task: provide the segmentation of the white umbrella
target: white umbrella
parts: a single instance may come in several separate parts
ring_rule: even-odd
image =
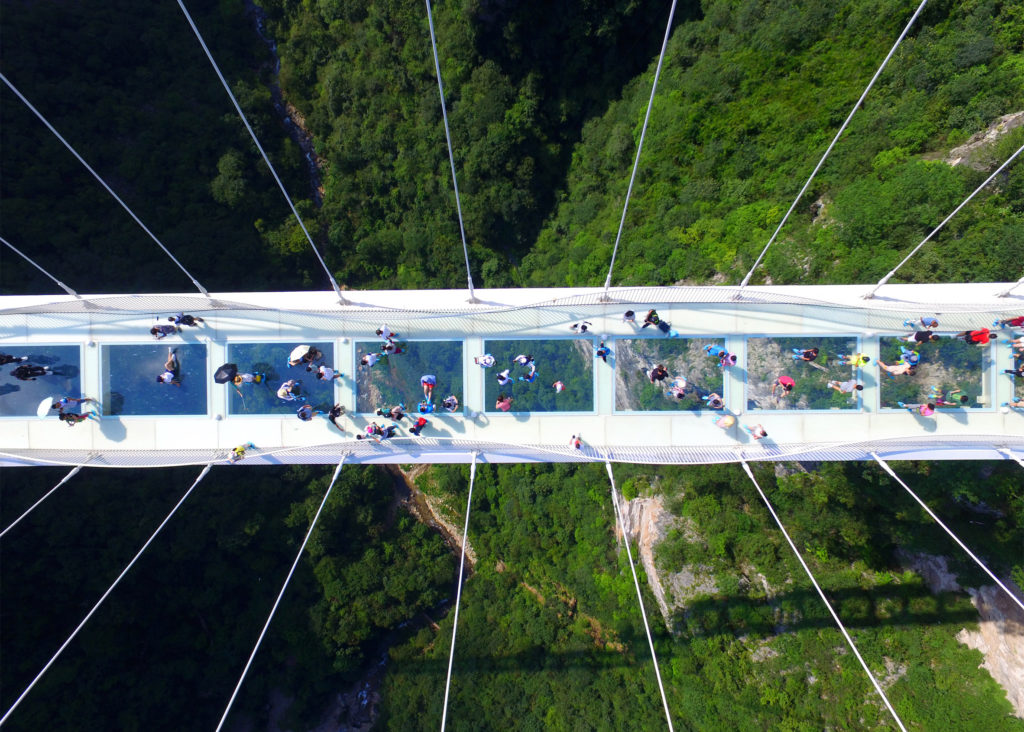
[[[42,418],[47,416],[51,413],[52,404],[57,401],[58,397],[46,397],[38,406],[36,412],[38,417]]]
[[[298,345],[291,353],[289,359],[289,363],[298,364],[309,351],[311,347],[308,345]]]

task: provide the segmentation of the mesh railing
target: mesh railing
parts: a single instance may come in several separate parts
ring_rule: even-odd
[[[672,286],[667,287],[627,287],[613,288],[606,299],[601,288],[581,288],[572,294],[515,305],[486,302],[487,290],[480,290],[481,303],[446,306],[434,309],[390,307],[359,301],[359,291],[346,291],[351,303],[326,309],[295,310],[263,307],[253,303],[183,294],[156,294],[84,296],[81,300],[64,298],[41,304],[1,309],[0,314],[59,313],[131,313],[194,312],[280,310],[284,312],[320,313],[348,319],[359,319],[364,312],[371,321],[391,314],[409,317],[425,317],[472,313],[476,315],[532,309],[594,307],[604,308],[623,305],[650,304],[707,304],[756,305],[782,304],[878,311],[904,311],[915,302],[877,298],[849,304],[796,295],[768,287],[749,287],[741,292],[737,287],[717,286]],[[933,306],[947,310],[970,311],[988,311],[994,309],[992,303],[944,302]],[[1014,307],[1015,303],[1000,303],[997,309]],[[847,286],[859,290],[861,286]],[[427,295],[434,291],[424,290]]]
[[[1000,450],[1024,453],[1024,435],[928,436],[842,442],[818,442],[787,444],[739,444],[732,446],[638,446],[609,449],[608,456],[614,462],[638,464],[715,464],[748,461],[853,461],[870,460],[872,451],[891,459],[1005,459]],[[348,440],[313,446],[250,450],[243,464],[335,464],[344,455],[349,463],[385,464],[465,462],[476,451],[481,462],[604,462],[605,450],[584,445],[582,449],[542,445],[512,445],[483,441],[452,439],[418,439],[409,437],[393,439],[379,444],[371,440]],[[198,465],[228,460],[229,450],[123,450],[104,452],[53,448],[42,450],[0,450],[0,462],[9,465],[47,465],[131,468]]]

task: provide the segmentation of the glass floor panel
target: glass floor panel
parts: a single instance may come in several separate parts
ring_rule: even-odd
[[[578,339],[560,339],[486,340],[485,351],[496,358],[495,366],[485,369],[485,411],[498,412],[495,405],[501,393],[513,397],[511,412],[589,412],[594,410],[594,374],[596,341],[590,338]],[[525,380],[530,371],[529,367],[515,363],[513,359],[520,354],[533,356],[536,369],[535,379],[531,383]],[[498,385],[497,374],[509,368],[513,383],[505,386]],[[557,381],[564,383],[564,390],[557,393],[553,385]]]
[[[102,353],[103,415],[201,415],[207,413],[207,347],[202,344],[182,344],[172,347],[160,344],[112,345],[102,347]],[[171,348],[175,350],[180,364],[179,377],[181,386],[157,383],[157,377],[162,374]]]
[[[881,359],[887,366],[894,366],[900,359],[902,347],[919,352],[920,358],[914,374],[889,375],[880,365],[876,366],[880,388],[880,407],[900,409],[897,402],[901,401],[907,404],[920,404],[934,402],[932,386],[950,401],[963,404],[961,408],[980,408],[988,405],[977,403],[977,397],[983,393],[983,367],[986,363],[991,346],[979,346],[943,336],[939,342],[913,345],[894,337],[879,338]],[[967,402],[959,402],[962,396],[968,396]]]
[[[231,343],[228,347],[228,362],[236,364],[239,373],[262,374],[260,382],[236,384],[213,385],[217,389],[227,389],[229,393],[229,415],[243,415],[294,414],[302,404],[308,403],[319,411],[327,411],[336,403],[335,380],[327,381],[316,378],[316,371],[307,371],[305,365],[288,366],[289,356],[299,343]],[[295,379],[300,382],[298,393],[307,401],[284,401],[277,396],[277,390],[286,381]],[[328,342],[302,342],[321,351],[324,357],[319,363],[336,368],[333,344]]]
[[[48,346],[35,344],[27,346],[4,344],[3,353],[19,358],[27,356],[28,360],[22,363],[11,363],[0,366],[0,416],[33,416],[37,414],[37,409],[44,399],[69,397],[98,396],[81,394],[80,367],[80,346]],[[11,373],[21,365],[46,366],[50,372],[31,380],[19,380]],[[47,416],[56,419],[57,412],[51,409]]]
[[[855,336],[828,337],[814,336],[791,337],[747,338],[747,410],[814,410],[859,409],[859,392],[841,393],[827,386],[829,381],[843,382],[855,379],[862,384],[862,379],[857,369],[841,364],[838,355],[852,355],[858,352],[859,342]],[[772,388],[778,378],[789,375],[796,383],[789,395],[781,397],[782,389],[776,389],[773,397]],[[820,355],[813,361],[807,362],[794,358],[794,349],[801,351],[818,347]]]
[[[612,345],[616,366],[615,407],[616,411],[698,411],[706,404],[700,397],[713,393],[722,395],[724,382],[723,371],[718,365],[718,359],[710,356],[703,350],[706,345],[724,346],[724,338],[619,338]],[[668,371],[670,376],[654,384],[644,372],[649,371],[661,363]],[[678,376],[686,380],[685,388],[679,381],[673,382]],[[675,385],[677,390],[669,391]]]
[[[373,413],[379,408],[389,408],[399,403],[405,404],[407,411],[413,414],[424,395],[421,380],[422,375],[433,375],[437,378],[432,400],[438,412],[442,412],[441,401],[453,394],[463,405],[463,341],[440,341],[399,341],[404,353],[380,358],[373,367],[358,366],[356,377],[356,410],[361,413]],[[382,340],[356,342],[357,364],[365,354],[380,352]]]

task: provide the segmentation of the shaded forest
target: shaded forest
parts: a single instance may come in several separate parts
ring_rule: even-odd
[[[470,0],[434,8],[471,262],[478,286],[581,285],[604,281],[668,7],[642,0],[575,0],[559,4]],[[810,6],[790,0],[681,2],[624,232],[614,283],[738,282],[916,5],[895,0],[860,0]],[[103,176],[196,277],[210,289],[325,289],[326,280],[177,7],[114,2],[11,2],[0,17],[2,70]],[[189,3],[191,11],[337,278],[347,287],[457,287],[465,283],[456,216],[424,8],[377,1],[266,2],[266,33],[277,41],[282,92],[316,145],[324,198],[315,201],[303,154],[271,104],[274,62],[242,0]],[[601,466],[491,466],[480,470],[469,539],[479,558],[464,592],[450,719],[456,728],[645,728],[661,715],[649,657]],[[216,468],[10,722],[11,729],[205,729],[214,726],[330,478],[329,468],[248,469]],[[862,282],[881,276],[1024,140],[1020,129],[979,152],[975,167],[942,163],[949,150],[1024,105],[1024,10],[1019,2],[932,2],[807,194],[755,282]],[[679,729],[852,727],[889,724],[855,661],[835,650],[842,642],[739,469],[615,467],[626,496],[663,495],[672,513],[693,522],[701,540],[677,530],[658,547],[659,567],[707,567],[717,586],[666,625],[652,615],[661,667]],[[275,692],[291,700],[282,725],[309,730],[333,698],[387,658],[378,726],[389,729],[434,728],[440,715],[456,562],[444,543],[402,507],[391,476],[376,468],[345,468],[235,709],[237,716],[265,726]],[[962,586],[983,583],[914,505],[871,465],[827,464],[757,474],[877,673],[893,677],[889,694],[906,720],[927,729],[1022,729],[1001,690],[954,634],[978,618],[964,593],[933,594],[894,558],[896,548],[947,554]],[[6,708],[129,559],[199,471],[84,471],[0,545],[0,696]],[[190,283],[5,86],[0,94],[0,233],[80,292],[189,291]],[[983,463],[895,466],[945,520],[1002,573],[1024,583],[1024,496],[1017,466]],[[909,281],[1015,279],[1024,256],[1024,172],[1019,164],[969,207],[899,276]],[[4,527],[64,475],[62,470],[3,470],[0,507]],[[456,517],[464,508],[468,469],[438,465],[418,479]],[[5,249],[0,252],[0,292],[51,292],[52,284]]]

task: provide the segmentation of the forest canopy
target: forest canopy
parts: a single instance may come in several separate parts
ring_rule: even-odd
[[[473,275],[478,286],[577,286],[603,282],[625,198],[669,4],[651,0],[436,2],[434,19]],[[745,274],[917,4],[908,0],[708,0],[679,3],[625,226],[614,284],[735,283]],[[465,281],[445,136],[423,6],[372,0],[267,0],[259,11],[243,0],[208,0],[189,7],[336,278],[347,288],[459,288]],[[327,281],[175,3],[10,3],[0,18],[2,70],[210,290],[326,289]],[[477,558],[466,586],[450,715],[459,728],[646,728],[661,712],[631,580],[615,527],[603,465],[515,465],[480,468],[469,539]],[[11,729],[184,729],[213,726],[331,476],[325,467],[253,468],[217,468],[64,659],[29,698]],[[951,165],[950,152],[1024,107],[1024,13],[1019,2],[932,0],[895,55],[755,277],[755,283],[853,283],[881,276],[1024,141],[1022,126]],[[661,498],[678,523],[654,552],[660,571],[706,573],[707,589],[654,624],[656,648],[679,728],[848,728],[889,723],[842,641],[739,468],[615,467],[626,498]],[[282,727],[313,729],[339,693],[378,673],[382,729],[434,728],[439,718],[457,565],[449,546],[409,511],[402,473],[345,467],[239,701],[239,715],[264,726],[283,698]],[[853,463],[761,468],[756,473],[808,560],[907,720],[926,729],[1020,729],[1004,693],[954,634],[978,618],[964,592],[934,593],[896,558],[899,550],[945,556],[963,588],[985,582],[880,469]],[[3,543],[0,688],[8,706],[178,497],[196,471],[85,471]],[[80,292],[188,291],[189,282],[5,86],[0,93],[0,233]],[[1000,574],[1024,583],[1024,496],[1016,466],[991,463],[897,464],[896,468],[970,545],[981,547]],[[1018,163],[961,212],[897,279],[919,282],[1017,279],[1024,256],[1024,171]],[[435,466],[416,478],[420,489],[458,521],[468,493],[466,466]],[[4,470],[0,507],[5,518],[20,515],[63,470]],[[50,293],[52,283],[4,249],[0,251],[0,292]],[[312,141],[314,176],[297,129]],[[658,604],[641,576],[648,612]]]

